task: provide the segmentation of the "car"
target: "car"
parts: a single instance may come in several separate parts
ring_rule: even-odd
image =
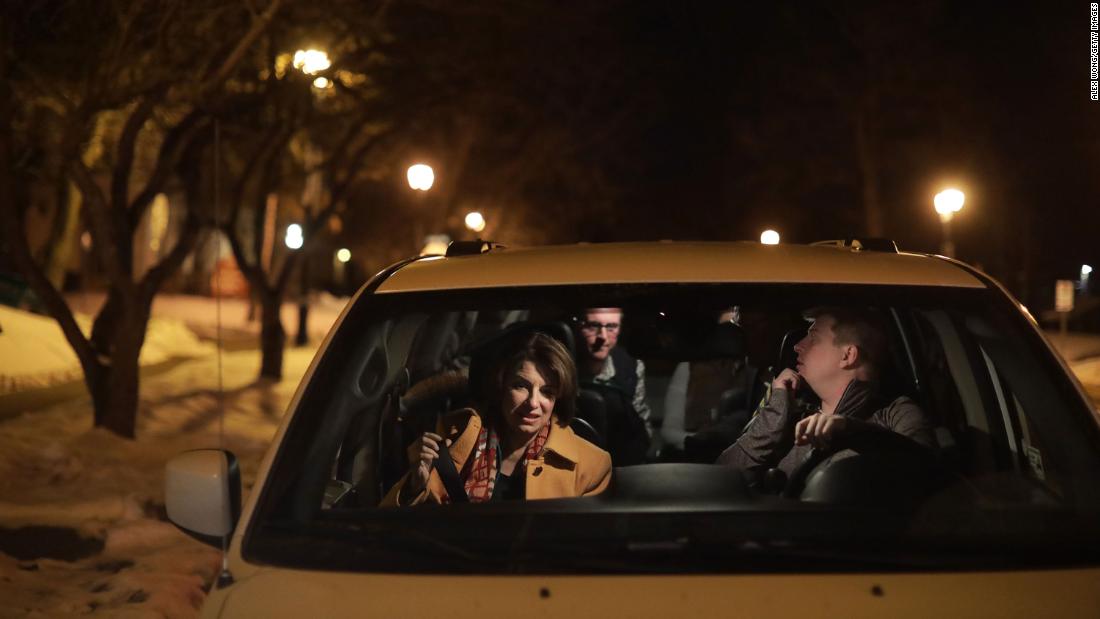
[[[226,550],[225,570],[205,601],[207,617],[497,615],[596,617],[617,616],[1098,616],[1100,603],[1100,416],[1029,314],[1001,285],[977,269],[942,256],[898,251],[892,241],[849,239],[812,245],[702,242],[615,243],[512,249],[486,242],[454,243],[445,256],[418,257],[396,264],[377,275],[348,303],[300,384],[242,510],[233,454],[217,450],[188,451],[168,464],[167,515],[184,530]],[[620,347],[642,363],[653,440],[638,462],[613,451],[616,414],[597,384],[580,382],[572,432],[613,458],[609,484],[603,493],[537,500],[379,505],[414,466],[405,449],[454,410],[467,404],[499,341],[516,333],[545,333],[579,356],[586,308],[621,309]],[[822,447],[795,476],[770,475],[754,482],[738,467],[715,462],[775,394],[775,377],[805,361],[806,312],[813,308],[858,308],[881,317],[886,340],[880,388],[921,407],[936,441],[910,450],[889,441]],[[729,367],[729,384],[699,388],[706,367]],[[702,424],[683,421],[685,405],[701,415]],[[717,431],[706,424],[736,419]]]

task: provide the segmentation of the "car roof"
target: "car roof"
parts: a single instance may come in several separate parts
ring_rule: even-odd
[[[515,249],[497,249],[476,255],[422,258],[394,271],[375,291],[383,293],[525,286],[631,283],[817,283],[936,286],[963,288],[983,288],[987,285],[963,266],[942,258],[922,254],[857,251],[847,247],[782,244],[768,245],[752,242],[638,242],[630,243],[584,244]]]

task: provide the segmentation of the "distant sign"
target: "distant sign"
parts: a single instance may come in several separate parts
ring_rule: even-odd
[[[1055,304],[1055,308],[1057,312],[1067,313],[1072,311],[1074,306],[1074,280],[1057,280],[1056,285]]]

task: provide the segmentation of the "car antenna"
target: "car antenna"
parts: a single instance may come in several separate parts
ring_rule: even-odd
[[[225,420],[223,366],[223,346],[221,304],[221,270],[219,266],[222,244],[220,193],[220,119],[214,118],[214,140],[213,201],[214,217],[218,234],[215,249],[214,292],[215,303],[217,379],[218,439],[219,447],[228,465],[228,460],[225,437]],[[218,589],[228,586],[234,582],[228,563],[228,547],[230,535],[223,535],[221,542],[221,569],[216,582]],[[228,479],[228,466],[225,474]]]

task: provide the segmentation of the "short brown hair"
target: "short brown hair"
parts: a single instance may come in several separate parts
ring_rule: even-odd
[[[809,320],[815,320],[823,316],[830,316],[834,322],[833,326],[834,344],[839,345],[855,345],[866,361],[871,380],[877,380],[889,361],[888,324],[879,312],[870,308],[860,307],[823,306],[809,309],[802,315]]]
[[[529,332],[510,337],[503,345],[499,358],[492,367],[487,378],[486,403],[487,411],[493,422],[499,421],[499,402],[505,389],[508,375],[524,362],[529,361],[535,365],[551,387],[556,391],[554,413],[560,425],[567,426],[575,415],[575,399],[577,392],[577,374],[573,358],[564,345],[554,338],[541,332]]]

